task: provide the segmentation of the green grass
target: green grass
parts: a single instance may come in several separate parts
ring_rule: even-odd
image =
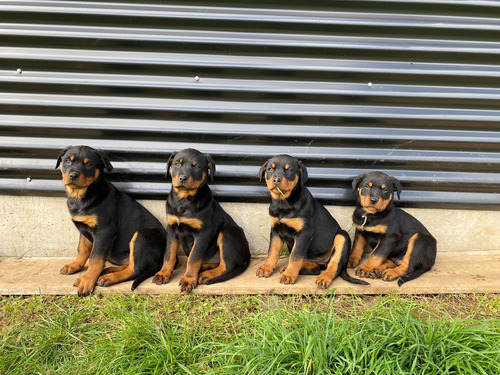
[[[193,295],[185,297],[177,295],[151,296],[125,295],[97,295],[89,298],[65,297],[6,297],[0,300],[0,374],[311,374],[500,374],[500,320],[498,316],[500,297],[493,295],[414,297],[382,296],[378,297],[328,296],[299,297],[235,296],[212,297]]]

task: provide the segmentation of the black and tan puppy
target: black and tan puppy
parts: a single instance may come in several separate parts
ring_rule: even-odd
[[[208,177],[212,180],[215,173],[215,163],[209,155],[205,155],[194,149],[186,149],[171,155],[167,164],[167,174],[169,170],[172,178],[172,187],[166,201],[167,227],[168,238],[163,266],[161,270],[155,275],[153,282],[157,284],[163,284],[169,281],[175,266],[177,251],[181,245],[188,257],[186,270],[180,281],[181,292],[188,293],[199,284],[211,284],[227,280],[240,274],[248,267],[250,260],[249,246],[243,231],[215,200],[207,183]]]
[[[132,291],[145,279],[152,276],[161,268],[166,240],[166,232],[158,220],[142,206],[127,195],[119,191],[104,178],[104,169],[112,171],[112,165],[104,152],[85,146],[67,147],[57,158],[56,169],[60,166],[67,195],[67,203],[72,221],[81,233],[76,260],[60,269],[62,274],[73,274],[82,270],[88,259],[89,263],[87,271],[75,283],[79,296],[86,296],[92,292],[96,284],[100,286],[108,286],[121,282],[134,279]],[[118,266],[104,268],[106,260]]]
[[[345,280],[353,283],[368,285],[364,281],[352,278],[347,273],[346,268],[349,256],[351,241],[348,235],[324,207],[311,194],[304,184],[307,180],[307,171],[305,166],[298,160],[288,155],[278,155],[268,160],[260,169],[260,181],[264,177],[271,196],[271,203],[269,210],[272,226],[268,256],[265,264],[258,269],[256,274],[260,277],[269,277],[275,270],[282,247],[285,243],[290,251],[289,263],[281,269],[280,283],[287,284],[294,284],[300,274],[309,274],[318,275],[316,282],[317,286],[325,289],[329,287],[333,280],[339,275]],[[321,270],[326,268],[326,271],[320,274]]]
[[[373,249],[365,263],[356,269],[356,276],[375,278],[379,277],[387,281],[398,279],[399,286],[406,282],[414,279],[430,269],[434,265],[437,251],[436,240],[418,220],[393,204],[393,194],[395,190],[399,198],[402,187],[398,180],[381,172],[372,172],[359,175],[352,181],[353,191],[359,189],[358,201],[353,216],[353,220],[356,230],[353,248],[349,261],[349,267],[356,267],[359,263],[367,244]]]

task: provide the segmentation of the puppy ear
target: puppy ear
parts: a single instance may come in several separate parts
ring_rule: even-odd
[[[58,169],[62,160],[63,155],[71,148],[73,147],[71,146],[69,146],[60,152],[60,153],[57,159],[55,169]]]
[[[308,174],[307,169],[303,163],[299,160],[298,162],[299,166],[299,173],[302,183],[303,184],[305,184],[307,182],[308,178]]]
[[[398,179],[392,176],[390,176],[390,181],[393,185],[393,190],[397,192],[398,199],[400,199],[400,194],[402,190],[402,186]]]
[[[365,177],[366,177],[367,173],[363,173],[357,176],[356,176],[352,182],[352,191],[355,192],[359,187],[359,186]]]
[[[205,155],[207,161],[208,169],[209,167],[208,173],[210,177],[210,179],[213,183],[214,174],[215,176],[216,167],[215,162],[211,156],[212,155],[206,154]]]
[[[262,180],[265,176],[265,174],[267,167],[268,163],[270,159],[268,159],[261,167],[259,171],[259,182],[262,182]]]
[[[100,160],[103,164],[109,173],[110,172],[113,170],[113,166],[112,166],[108,156],[107,155],[103,150],[97,149],[95,151],[98,156]]]
[[[169,178],[168,177],[170,173],[170,168],[177,152],[173,152],[169,157],[167,162],[166,169],[166,173],[165,177]]]

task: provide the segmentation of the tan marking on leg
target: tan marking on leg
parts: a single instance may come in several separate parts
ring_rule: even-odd
[[[200,272],[202,272],[213,269],[219,266],[219,263],[205,263],[201,265]]]
[[[355,244],[352,249],[348,262],[348,267],[351,268],[358,266],[359,263],[363,255],[367,242],[364,236],[360,233],[358,233]]]
[[[220,232],[217,241],[217,245],[219,249],[220,253],[220,261],[219,265],[215,268],[204,272],[199,276],[199,284],[203,284],[216,277],[220,276],[226,272],[226,264],[224,260],[223,234]]]
[[[342,250],[345,244],[345,237],[341,235],[335,235],[333,246],[330,252],[334,252],[332,257],[326,269],[322,274],[318,276],[316,281],[316,285],[321,288],[326,289],[329,287],[337,273],[338,267],[342,254]]]
[[[366,262],[361,266],[360,266],[356,269],[355,274],[361,277],[375,277],[374,270],[376,269],[384,262],[385,258],[377,256],[371,255],[370,256]]]
[[[176,239],[174,237],[171,241],[169,251],[169,258],[164,260],[163,266],[162,266],[161,270],[157,272],[152,281],[154,283],[158,285],[165,284],[169,282],[175,266],[177,253],[180,246],[180,242]]]
[[[99,277],[97,285],[106,287],[125,281],[129,280],[134,274],[134,258],[133,254],[136,240],[137,240],[138,232],[135,232],[129,244],[129,264],[125,266],[120,267],[116,267],[116,271],[108,273]]]
[[[194,261],[190,261],[190,259],[188,256],[188,261],[187,268],[179,283],[181,287],[181,293],[189,294],[197,286],[199,271],[201,267],[202,261],[201,259]],[[190,256],[193,252],[192,250]]]
[[[305,258],[293,259],[290,258],[288,265],[285,271],[281,274],[280,279],[280,283],[285,284],[294,284],[298,278],[301,269]],[[295,245],[293,250],[292,248],[291,257],[295,248]]]
[[[259,277],[269,277],[274,271],[278,262],[280,253],[283,247],[284,243],[282,239],[278,236],[272,237],[272,242],[268,256],[264,265],[259,268],[255,274]]]
[[[118,266],[112,266],[104,268],[102,272],[101,271],[101,276],[102,276],[109,273],[118,272],[123,270],[128,267],[128,264],[124,264],[126,265]]]
[[[92,242],[82,235],[80,235],[80,239],[76,258],[73,262],[66,265],[60,270],[60,273],[67,275],[73,274],[82,270],[85,264],[89,258],[92,250],[93,246]]]
[[[397,267],[396,266],[396,265],[392,260],[388,259],[387,259],[377,268],[381,271],[391,268]]]
[[[415,242],[418,237],[418,233],[412,236],[408,242],[407,250],[400,265],[394,268],[390,268],[385,270],[382,274],[382,279],[386,281],[391,281],[403,275],[407,272],[409,265],[410,259],[414,246]]]
[[[104,267],[105,259],[94,259],[90,258],[89,262],[89,266],[86,273],[80,278],[75,282],[75,286],[77,286],[78,290],[78,296],[86,296],[90,294],[94,289],[97,281]]]
[[[306,261],[302,263],[301,273],[302,271],[302,270],[306,270],[307,272],[311,272],[317,270],[319,267],[317,263],[310,261]]]

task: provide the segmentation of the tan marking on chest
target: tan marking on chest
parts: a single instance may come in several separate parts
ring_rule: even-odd
[[[80,222],[90,227],[91,228],[95,228],[97,225],[97,215],[87,215],[83,216],[74,216],[70,219],[75,222]]]
[[[273,227],[279,223],[283,224],[293,229],[297,232],[300,232],[303,228],[305,223],[303,218],[284,218],[280,219],[276,217],[271,217],[271,223]]]
[[[387,226],[385,225],[365,226],[361,226],[356,224],[355,227],[360,231],[365,231],[380,234],[385,234],[387,231]]]
[[[196,230],[201,230],[203,226],[203,222],[200,219],[194,218],[179,217],[174,215],[167,215],[167,222],[169,226],[184,224]]]

